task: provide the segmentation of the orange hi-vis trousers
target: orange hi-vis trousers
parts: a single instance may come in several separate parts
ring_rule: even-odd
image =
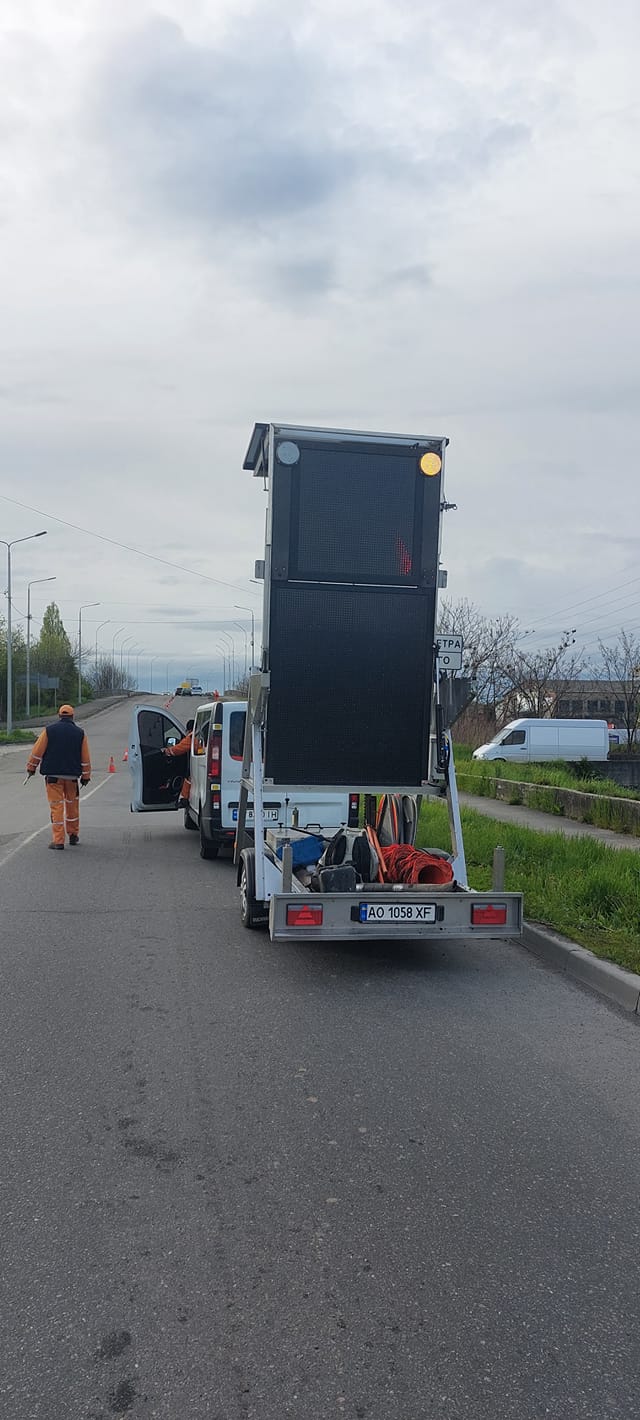
[[[54,782],[46,781],[47,798],[50,806],[52,829],[52,839],[54,843],[64,845],[65,837],[65,823],[67,835],[79,835],[79,790],[77,780],[59,778]]]

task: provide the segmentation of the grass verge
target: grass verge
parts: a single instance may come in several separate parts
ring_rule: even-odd
[[[485,818],[472,810],[461,810],[469,884],[480,891],[491,888],[493,849],[499,845],[505,849],[506,889],[524,892],[524,917],[554,929],[603,958],[640,974],[640,853],[613,849],[591,838],[567,838],[560,834],[542,833]],[[418,846],[451,849],[446,804],[423,803],[417,838]]]
[[[27,730],[14,730],[8,736],[6,731],[0,731],[0,745],[13,744],[30,744],[34,743],[37,737],[35,733]]]
[[[478,793],[492,796],[491,783],[496,779],[535,784],[542,786],[564,788],[596,796],[635,799],[639,797],[637,790],[626,788],[609,779],[596,777],[586,778],[572,772],[564,762],[560,761],[541,764],[475,760],[467,746],[454,746],[456,768],[459,773],[478,782]]]

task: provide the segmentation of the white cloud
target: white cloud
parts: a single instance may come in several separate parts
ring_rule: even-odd
[[[239,600],[260,606],[250,571],[261,550],[264,498],[240,466],[253,420],[271,418],[449,434],[448,490],[460,508],[447,519],[445,545],[452,595],[468,595],[489,610],[541,611],[563,624],[561,607],[632,576],[637,551],[626,539],[637,522],[639,245],[635,56],[640,30],[637,8],[621,0],[613,17],[593,0],[533,4],[365,0],[265,3],[170,0],[159,12],[151,2],[9,0],[2,58],[0,244],[3,320],[0,396],[4,432],[2,492],[91,529],[160,554],[242,588]],[[56,573],[55,593],[72,625],[79,601],[101,600],[101,615],[135,620],[137,606],[166,606],[165,575],[175,575],[176,621],[193,620],[183,631],[156,616],[138,630],[148,653],[212,658],[211,627],[228,608],[228,590],[114,550],[51,522],[48,538],[22,549],[15,577]],[[33,515],[1,502],[8,537],[32,531]]]

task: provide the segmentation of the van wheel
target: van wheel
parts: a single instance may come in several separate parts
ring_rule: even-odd
[[[206,860],[212,860],[217,858],[220,844],[207,838],[204,833],[201,813],[200,815],[198,825],[200,840],[200,857]]]
[[[265,915],[264,907],[260,907],[254,895],[255,880],[254,875],[254,862],[252,854],[247,853],[243,858],[240,875],[241,919],[243,926],[249,929],[255,929],[267,925],[268,919]]]
[[[192,831],[196,831],[197,825],[192,818],[188,808],[186,806],[184,812],[184,829]]]

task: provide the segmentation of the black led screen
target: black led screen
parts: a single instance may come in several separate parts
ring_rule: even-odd
[[[293,480],[290,578],[377,583],[390,579],[396,582],[410,582],[414,565],[415,509],[416,492],[415,457],[390,457],[388,453],[340,452],[312,449],[304,452],[298,477]]]
[[[270,470],[272,522],[268,646],[269,693],[265,745],[265,776],[275,784],[402,788],[419,786],[427,776],[432,684],[434,625],[438,559],[443,441],[415,442],[371,437],[354,438],[275,430],[275,456]],[[437,471],[430,477],[420,466],[424,453]]]
[[[427,593],[407,593],[399,589],[308,585],[272,587],[271,617],[271,677],[265,751],[265,775],[278,784],[334,784],[338,786],[417,786],[426,778],[428,749],[433,635],[433,598]]]

